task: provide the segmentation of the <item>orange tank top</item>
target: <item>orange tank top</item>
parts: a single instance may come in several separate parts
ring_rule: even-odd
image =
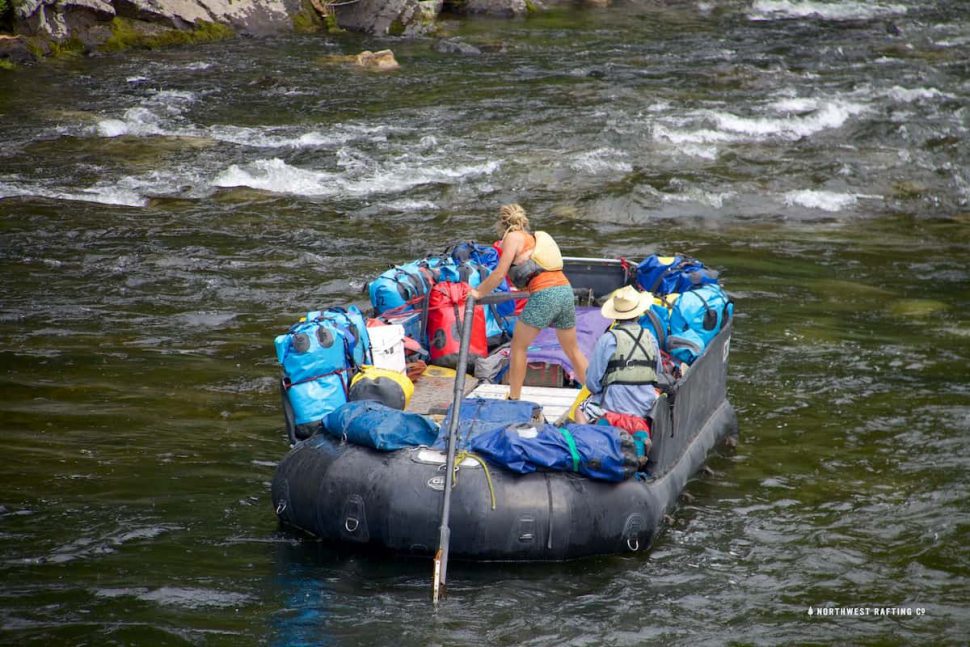
[[[544,289],[561,286],[566,286],[570,285],[569,280],[561,270],[555,271],[543,271],[532,279],[528,285],[528,291],[534,293]],[[524,251],[529,251],[535,248],[536,242],[534,235],[529,234]]]

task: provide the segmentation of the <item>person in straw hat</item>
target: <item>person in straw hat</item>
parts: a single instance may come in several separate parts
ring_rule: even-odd
[[[653,297],[649,292],[641,292],[629,285],[613,292],[601,308],[603,316],[616,322],[598,339],[586,372],[586,386],[592,395],[581,404],[576,414],[577,422],[594,423],[605,417],[607,422],[632,432],[641,429],[650,430],[647,421],[657,396],[656,383],[663,369],[657,343],[652,333],[642,327],[638,320],[650,307]]]

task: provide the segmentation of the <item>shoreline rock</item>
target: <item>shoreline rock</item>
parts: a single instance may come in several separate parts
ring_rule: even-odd
[[[433,34],[437,31],[439,17],[444,12],[460,15],[489,15],[501,17],[518,17],[542,8],[535,0],[143,0],[8,0],[12,7],[0,16],[0,61],[7,64],[26,64],[50,55],[112,51],[133,47],[154,47],[227,38],[235,34],[261,36],[297,31],[347,30],[370,34],[412,37]],[[470,48],[456,45],[451,49],[472,55]],[[1,33],[6,24],[13,33]]]

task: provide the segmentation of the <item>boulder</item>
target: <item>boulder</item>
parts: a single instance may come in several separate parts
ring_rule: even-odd
[[[459,12],[463,14],[485,15],[501,17],[511,17],[522,16],[529,12],[528,3],[524,0],[466,0],[460,4]]]
[[[43,36],[55,41],[62,41],[75,37],[85,40],[84,34],[99,23],[106,23],[116,16],[159,24],[178,29],[190,29],[202,21],[229,25],[238,33],[263,35],[292,30],[292,16],[302,8],[299,0],[23,0],[15,4],[15,29],[18,33],[31,36]]]
[[[266,35],[291,30],[292,26],[291,14],[297,13],[301,7],[300,0],[114,0],[119,15],[140,20],[160,23],[180,29],[190,28],[201,21],[227,24],[240,33],[255,35]]]
[[[361,67],[366,69],[378,71],[388,71],[397,69],[400,67],[391,50],[381,50],[376,52],[364,51],[357,55],[355,59],[356,64]]]
[[[17,33],[21,34],[43,36],[56,41],[63,41],[99,22],[110,21],[116,14],[114,6],[106,0],[25,0],[15,5],[14,14]]]
[[[348,2],[344,0],[344,4],[339,1],[333,4],[336,19],[338,26],[345,29],[379,35],[391,34],[395,35],[416,36],[424,34],[434,29],[434,22],[443,5],[443,0],[360,0],[356,2]]]

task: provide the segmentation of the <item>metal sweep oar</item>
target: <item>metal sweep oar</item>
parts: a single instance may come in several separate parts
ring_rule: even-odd
[[[433,583],[432,599],[435,605],[445,592],[450,538],[450,530],[449,523],[457,441],[457,433],[461,404],[464,394],[464,386],[469,348],[474,316],[476,301],[469,293],[465,307],[456,370],[451,417],[449,421],[445,481],[441,512],[441,523],[439,529],[439,546],[434,558]],[[485,305],[516,299],[527,298],[530,294],[526,292],[512,292],[483,297],[478,303]]]

